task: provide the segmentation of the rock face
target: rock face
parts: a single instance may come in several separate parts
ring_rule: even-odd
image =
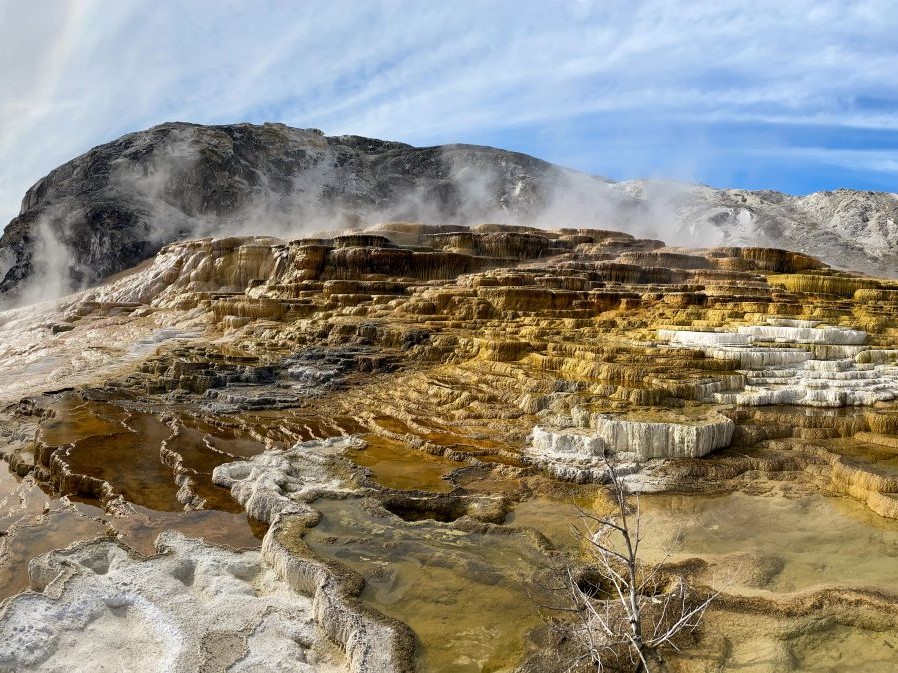
[[[691,189],[689,198],[683,201],[679,216],[683,222],[707,223],[712,228],[724,233],[732,245],[763,245],[800,251],[820,258],[834,266],[861,271],[878,276],[896,277],[898,270],[898,194],[843,189],[815,193],[805,196],[791,196],[774,191],[716,190],[705,187]]]
[[[709,413],[705,417],[688,419],[670,413],[654,415],[670,417],[664,420],[650,420],[589,413],[581,408],[573,408],[572,421],[579,427],[559,429],[535,427],[524,450],[524,455],[537,466],[560,478],[575,481],[600,481],[605,478],[607,466],[605,458],[617,464],[619,469],[627,471],[630,463],[640,464],[653,459],[688,458],[702,457],[717,449],[730,446],[736,424],[729,418],[717,413]]]
[[[844,190],[794,197],[778,193],[724,190],[656,181],[616,182],[568,170],[522,154],[485,147],[462,145],[416,148],[400,143],[349,136],[328,137],[313,129],[295,129],[280,124],[209,126],[169,122],[98,147],[52,171],[26,192],[20,214],[9,223],[0,242],[0,293],[26,301],[57,296],[92,284],[148,258],[168,242],[209,235],[263,233],[293,239],[318,229],[342,229],[401,219],[447,224],[425,244],[481,256],[529,258],[539,246],[539,229],[510,240],[498,229],[480,237],[456,233],[453,224],[493,221],[555,226],[566,221],[585,226],[619,229],[681,243],[780,247],[806,252],[832,264],[881,275],[895,275],[898,243],[898,196]],[[626,264],[691,269],[696,261],[639,257],[624,258]],[[568,240],[575,240],[579,230],[571,229]]]
[[[605,416],[601,416],[595,420],[596,432],[604,441],[611,451],[618,453],[634,453],[638,460],[661,458],[702,457],[716,449],[728,446],[731,440],[735,426],[731,419],[719,416],[695,422],[674,422],[635,420]]]
[[[340,228],[367,222],[415,217],[429,221],[467,222],[488,220],[497,212],[525,219],[532,210],[545,208],[556,187],[567,188],[576,181],[599,185],[604,181],[563,169],[528,156],[484,147],[456,145],[426,148],[353,136],[325,137],[320,131],[295,129],[280,124],[211,126],[169,122],[95,148],[50,173],[27,192],[19,216],[10,222],[0,242],[0,293],[14,291],[29,277],[51,276],[61,292],[81,287],[132,266],[156,252],[163,244],[188,237],[235,232],[283,233],[292,239],[316,228]]]

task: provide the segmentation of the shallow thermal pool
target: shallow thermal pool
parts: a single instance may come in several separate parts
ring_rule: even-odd
[[[536,611],[538,572],[551,564],[545,556],[519,537],[464,533],[434,521],[410,523],[370,514],[358,500],[317,500],[314,505],[324,514],[321,524],[309,532],[305,541],[318,553],[347,564],[365,577],[367,585],[362,597],[370,605],[411,625],[422,643],[422,671],[510,671],[521,654],[524,633],[541,623]],[[735,575],[727,593],[775,597],[780,594],[827,585],[876,587],[898,590],[898,522],[884,520],[849,498],[754,496],[737,493],[714,496],[651,495],[641,498],[645,535],[644,560],[658,560],[672,547],[673,559],[701,556],[717,567],[714,580],[722,586]],[[864,661],[882,662],[884,634],[847,628],[827,636],[809,635],[803,639],[778,633],[770,636],[745,631],[748,626],[732,615],[711,614],[708,621],[734,645],[725,670],[777,671],[788,657],[800,662],[797,669],[822,672],[847,671],[839,651],[850,643],[871,642],[880,649],[866,651]],[[575,544],[569,528],[579,515],[573,502],[538,497],[518,505],[505,524],[537,528],[559,548],[573,549]],[[789,628],[774,622],[770,629]]]
[[[647,494],[640,499],[644,536],[641,558],[648,562],[660,560],[670,550],[672,561],[699,556],[711,563],[713,584],[731,594],[760,597],[779,601],[786,594],[830,586],[898,590],[898,522],[881,518],[851,498],[814,495],[794,499],[778,495],[759,496],[736,493],[714,496]],[[848,673],[861,670],[895,673],[898,669],[898,633],[832,623],[824,613],[809,621],[793,622],[761,614],[740,614],[717,610],[713,607],[706,615],[704,631],[707,636],[700,648],[675,655],[683,671],[706,671]],[[557,546],[573,550],[577,545],[569,527],[580,515],[573,502],[536,498],[518,505],[507,519],[507,524],[533,527],[543,532]]]
[[[262,441],[184,417],[176,438],[170,427],[151,415],[65,396],[56,405],[57,418],[43,425],[41,439],[51,445],[73,444],[67,460],[82,473],[106,479],[132,503],[124,518],[109,517],[91,497],[72,498],[70,502],[47,496],[35,483],[5,473],[0,479],[0,523],[11,532],[4,541],[8,554],[0,569],[0,583],[9,595],[25,587],[27,561],[39,553],[112,530],[137,549],[149,554],[156,534],[170,527],[221,545],[256,546],[263,531],[250,525],[226,490],[212,486],[208,475],[216,464],[262,451]],[[421,671],[511,671],[523,652],[523,635],[539,623],[540,576],[553,562],[523,536],[465,532],[436,521],[407,522],[391,515],[371,513],[359,499],[317,500],[313,505],[324,514],[321,523],[307,534],[306,542],[318,553],[355,569],[367,579],[362,600],[413,627],[421,642]],[[652,562],[672,550],[674,559],[702,556],[715,568],[714,581],[721,586],[736,574],[726,592],[770,597],[821,586],[875,587],[898,592],[898,522],[880,518],[854,499],[814,495],[791,498],[779,493],[771,495],[646,495],[641,498],[645,534],[643,558]],[[375,478],[388,487],[446,492],[451,486],[444,477],[459,464],[417,452],[393,440],[376,440],[350,457],[373,470]],[[579,520],[574,501],[538,496],[516,505],[504,523],[538,529],[559,549],[574,550],[577,546],[569,528]],[[835,663],[853,644],[881,637],[865,632],[847,631],[824,642],[810,641],[803,654],[790,645],[805,671],[851,670]],[[745,653],[732,661],[756,662],[743,670],[775,671],[778,664],[744,635],[744,625],[726,622],[733,617],[711,615]],[[162,462],[162,443],[180,454],[207,509],[184,511],[172,467]]]
[[[31,477],[21,479],[5,469],[0,470],[0,529],[5,533],[0,541],[0,598],[14,594],[28,587],[28,561],[41,554],[76,542],[112,534],[143,554],[154,554],[154,539],[164,530],[172,529],[218,544],[241,548],[258,546],[265,529],[249,520],[227,491],[211,484],[211,468],[239,455],[259,453],[265,446],[259,441],[232,437],[226,432],[213,436],[214,427],[202,432],[185,423],[177,437],[172,437],[172,429],[153,414],[131,411],[111,403],[86,401],[70,393],[52,401],[53,417],[42,423],[38,438],[49,446],[67,447],[63,460],[74,472],[107,481],[114,493],[124,498],[115,515],[105,511],[99,501],[88,493],[72,493],[65,497],[49,494]],[[202,509],[186,508],[177,498],[178,486],[174,469],[163,461],[162,446],[177,450],[182,457],[181,465],[193,481],[194,491],[205,500]]]
[[[459,673],[511,670],[521,655],[523,632],[540,623],[536,608],[541,595],[533,577],[549,560],[519,536],[467,533],[431,520],[408,523],[391,516],[377,517],[366,511],[359,500],[317,500],[313,505],[324,515],[321,523],[307,534],[305,540],[315,552],[348,565],[366,578],[366,587],[361,598],[384,613],[408,623],[421,641],[420,660],[421,672],[454,671]]]
[[[898,591],[898,521],[884,519],[851,498],[817,495],[789,498],[778,495],[751,495],[734,493],[714,496],[657,494],[641,496],[640,501],[644,527],[643,558],[649,562],[658,560],[671,550],[673,560],[698,556],[717,561],[732,556],[732,570],[736,572],[743,554],[777,559],[781,568],[761,584],[754,578],[736,576],[728,592],[761,589],[779,593],[792,592],[824,585],[880,587]],[[571,548],[575,543],[569,525],[578,521],[579,514],[572,502],[535,498],[517,506],[507,519],[506,524],[534,527],[544,533],[557,546]],[[725,584],[733,575],[724,572],[714,579]]]
[[[460,464],[447,459],[410,450],[402,442],[373,435],[366,435],[362,437],[367,441],[366,447],[348,452],[348,457],[358,464],[371,470],[376,481],[386,487],[403,490],[417,489],[435,492],[450,492],[453,484],[443,478]]]

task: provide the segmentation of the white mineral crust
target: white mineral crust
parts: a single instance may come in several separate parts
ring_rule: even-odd
[[[213,483],[229,488],[234,499],[242,505],[250,517],[266,523],[272,523],[279,515],[304,514],[311,510],[301,501],[321,492],[335,493],[348,491],[346,487],[339,478],[333,476],[327,466],[330,460],[347,449],[363,445],[362,440],[352,436],[342,436],[299,443],[287,450],[269,450],[248,460],[228,463],[216,467],[213,472]]]
[[[118,543],[107,539],[78,544],[34,558],[29,567],[33,591],[20,594],[6,602],[0,614],[0,671],[64,673],[115,671],[158,673],[210,670],[241,672],[280,671],[302,673],[348,671],[343,655],[329,642],[314,622],[311,599],[297,593],[260,563],[259,551],[231,551],[167,530],[156,539],[159,555],[144,559]]]
[[[707,332],[663,329],[658,331],[658,338],[674,347],[686,347],[700,349],[710,357],[738,362],[739,372],[743,375],[744,385],[706,386],[699,391],[699,399],[712,403],[751,406],[782,404],[829,408],[847,406],[869,406],[898,399],[898,349],[873,349],[866,346],[867,335],[864,331],[824,325],[811,321],[770,318],[767,325],[739,326],[735,332]]]
[[[634,420],[603,414],[591,414],[574,409],[573,421],[583,427],[558,429],[535,426],[523,453],[536,465],[561,478],[579,481],[594,481],[602,479],[607,467],[605,460],[606,454],[623,473],[631,471],[632,464],[667,458],[691,458],[704,456],[712,451],[730,445],[736,424],[724,415],[713,414],[706,418],[693,421],[670,422]]]

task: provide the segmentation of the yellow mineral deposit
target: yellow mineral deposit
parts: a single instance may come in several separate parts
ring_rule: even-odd
[[[641,492],[647,558],[675,565],[696,586],[722,590],[701,630],[667,662],[675,671],[808,671],[895,670],[898,528],[898,284],[833,270],[801,253],[763,248],[681,249],[618,232],[575,228],[548,230],[492,224],[471,227],[392,222],[290,242],[267,238],[204,239],[167,245],[152,260],[89,291],[0,318],[0,356],[4,365],[4,457],[13,472],[2,478],[0,571],[7,596],[25,588],[30,559],[32,593],[10,598],[0,611],[0,666],[25,671],[89,651],[66,622],[48,639],[18,626],[68,600],[79,601],[98,632],[119,639],[114,610],[130,572],[143,605],[164,605],[179,585],[190,587],[183,611],[164,611],[169,635],[149,631],[147,652],[164,651],[173,632],[205,644],[215,631],[202,615],[229,613],[241,597],[279,617],[257,622],[253,636],[221,617],[228,646],[172,655],[184,666],[235,666],[249,638],[296,639],[271,649],[271,667],[289,654],[327,671],[552,671],[546,653],[556,645],[536,614],[555,567],[580,555],[568,531],[582,507],[601,506],[607,455],[621,466],[627,486]],[[102,596],[90,598],[90,575],[103,567]]]

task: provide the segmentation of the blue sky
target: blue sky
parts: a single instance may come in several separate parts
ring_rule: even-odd
[[[269,1],[251,0],[0,0],[0,225],[12,218],[27,187],[60,163],[124,133],[171,120],[215,123],[279,121],[295,126],[320,128],[329,134],[354,133],[424,145],[461,141],[505,147],[615,179],[664,177],[725,187],[768,188],[799,194],[840,187],[898,192],[898,8],[892,0],[848,2],[805,1],[519,0]]]

